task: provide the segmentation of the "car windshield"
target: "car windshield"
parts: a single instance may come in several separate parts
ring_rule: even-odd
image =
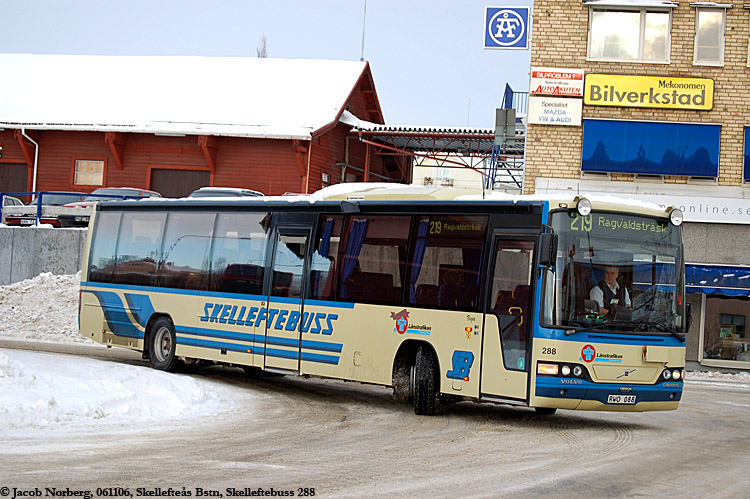
[[[188,197],[240,197],[245,195],[239,191],[225,191],[203,190],[199,190],[191,193]]]
[[[681,228],[663,219],[594,211],[584,218],[571,210],[551,213],[551,224],[558,237],[558,251],[555,267],[546,274],[544,300],[544,323],[552,326],[576,329],[598,329],[611,331],[676,333],[683,331],[682,316],[684,300],[684,276],[682,272]]]
[[[80,193],[60,194],[44,194],[43,192],[41,196],[43,205],[49,205],[60,206],[66,204],[80,201],[84,199],[85,195]]]
[[[134,197],[140,197],[140,191],[136,190],[122,189],[108,189],[97,189],[91,193],[96,196],[87,196],[83,201],[93,201],[116,200],[123,199],[123,196]],[[107,195],[107,197],[103,197],[102,195]]]

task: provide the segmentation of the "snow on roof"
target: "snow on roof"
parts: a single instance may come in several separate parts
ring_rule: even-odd
[[[368,66],[366,62],[223,57],[165,56],[103,56],[0,54],[0,127],[38,129],[62,129],[177,134],[202,134],[253,137],[310,139],[312,132],[334,121],[338,116],[359,79]]]

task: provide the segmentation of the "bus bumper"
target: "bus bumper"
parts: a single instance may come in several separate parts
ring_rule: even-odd
[[[652,385],[645,385],[610,383],[595,383],[584,380],[575,380],[577,384],[567,384],[565,379],[557,378],[537,378],[536,383],[535,393],[530,402],[531,406],[570,409],[604,411],[630,411],[634,412],[677,409],[683,390],[683,382],[665,382]]]

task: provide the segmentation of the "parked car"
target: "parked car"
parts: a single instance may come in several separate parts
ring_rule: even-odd
[[[3,196],[2,222],[5,223],[7,211],[6,208],[16,206],[24,206],[23,202],[19,199],[15,197],[5,195],[7,196]]]
[[[11,206],[23,206],[24,204],[21,200],[15,197],[7,195],[3,197],[3,205],[4,207]]]
[[[64,204],[65,207],[86,207],[94,205],[97,202],[108,200],[137,199],[155,197],[162,197],[158,192],[144,189],[125,187],[118,187],[116,188],[97,188],[81,201]]]
[[[61,227],[83,227],[88,226],[92,206],[101,201],[129,199],[141,199],[162,196],[158,192],[144,189],[125,187],[117,187],[115,188],[97,188],[91,194],[86,196],[83,200],[64,204],[62,208],[73,208],[77,210],[83,209],[86,211],[68,211],[62,212],[57,216]]]
[[[3,216],[7,225],[24,226],[30,226],[35,225],[37,216],[38,206],[38,202],[41,202],[41,216],[39,222],[41,224],[49,224],[55,227],[61,226],[58,216],[63,205],[72,201],[82,201],[87,195],[86,193],[76,192],[61,192],[43,193],[28,205],[17,205],[7,206],[3,208]]]
[[[252,197],[265,196],[261,192],[243,188],[221,187],[202,187],[188,194],[189,198],[206,197]]]

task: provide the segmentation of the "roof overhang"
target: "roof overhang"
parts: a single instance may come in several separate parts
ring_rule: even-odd
[[[385,148],[406,153],[413,152],[423,152],[431,155],[450,154],[481,156],[485,157],[491,155],[495,140],[494,129],[442,129],[411,127],[388,127],[384,126],[373,130],[356,128],[350,132],[361,139],[371,141]],[[520,146],[521,154],[524,146]]]
[[[205,135],[250,138],[280,139],[293,140],[311,140],[311,129],[301,127],[297,132],[291,133],[288,126],[285,130],[275,130],[271,127],[223,124],[173,123],[147,123],[135,125],[94,123],[90,124],[76,123],[36,123],[0,122],[0,128],[15,129],[40,130],[111,132],[149,134],[168,136]]]
[[[583,0],[583,5],[595,7],[617,7],[640,8],[675,8],[679,7],[679,2],[676,2],[664,0]]]
[[[689,6],[696,8],[721,8],[728,9],[733,8],[733,4],[724,3],[708,2],[692,2]]]
[[[341,116],[340,121],[352,127],[350,134],[359,138],[360,140],[393,152],[409,155],[416,153],[424,153],[431,156],[438,155],[469,155],[483,157],[491,155],[495,141],[495,130],[490,128],[423,127],[416,126],[384,125],[361,120],[346,110]],[[523,154],[523,146],[524,130],[522,125],[516,129],[517,143],[518,154]]]

